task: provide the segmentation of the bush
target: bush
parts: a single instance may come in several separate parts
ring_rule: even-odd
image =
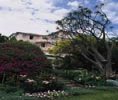
[[[59,76],[62,77],[66,78],[67,79],[72,80],[79,84],[86,85],[95,85],[100,86],[101,85],[105,85],[105,82],[104,77],[100,76],[98,72],[98,74],[96,73],[88,72],[88,71],[84,69],[80,69],[78,70],[54,70],[54,73]]]
[[[0,91],[4,92],[5,93],[16,93],[14,94],[22,95],[23,94],[23,90],[18,87],[15,87],[13,86],[0,84]]]
[[[38,75],[41,71],[50,66],[50,64],[44,54],[39,47],[36,46],[27,42],[18,41],[12,42],[14,41],[10,42],[11,41],[4,43],[0,43],[0,77],[2,81],[1,82],[3,83],[8,81],[12,81],[13,79],[13,83],[14,83],[18,84],[19,76],[22,75],[27,75],[27,77],[32,77]]]
[[[64,84],[58,81],[56,76],[54,76],[48,73],[49,74],[45,74],[45,73],[37,77],[34,78],[36,79],[32,79],[35,81],[30,82],[26,81],[22,84],[22,88],[24,88],[25,92],[31,92],[29,93],[38,92],[44,92],[50,90],[50,91],[55,90],[62,90],[64,88]]]

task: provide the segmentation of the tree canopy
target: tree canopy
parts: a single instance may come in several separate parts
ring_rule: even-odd
[[[68,39],[70,40],[73,48],[79,48],[78,51],[81,55],[93,64],[102,74],[107,76],[109,78],[112,73],[111,60],[111,56],[112,44],[109,39],[108,35],[108,31],[111,27],[110,21],[107,16],[102,10],[102,8],[103,4],[96,6],[94,10],[90,9],[85,7],[79,6],[77,10],[71,12],[65,17],[61,20],[58,20],[57,23],[59,25],[59,29],[66,33],[69,37]],[[102,52],[103,48],[105,52],[104,53]],[[101,45],[102,49],[101,51],[100,47]],[[79,39],[76,38],[79,37]],[[76,57],[76,54],[75,55]]]
[[[0,43],[2,43],[8,41],[8,37],[1,34],[0,35]]]

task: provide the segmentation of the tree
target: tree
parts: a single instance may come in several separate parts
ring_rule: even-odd
[[[2,43],[8,41],[8,37],[0,34],[0,43]]]
[[[118,37],[114,37],[116,38],[112,38],[112,42],[114,42],[113,48],[112,51],[112,62],[113,66],[112,64],[113,68],[113,69],[117,74],[118,72]]]
[[[103,4],[96,6],[96,9],[92,10],[81,6],[79,6],[77,10],[71,12],[65,17],[61,20],[58,20],[57,23],[59,25],[59,29],[66,33],[67,34],[69,39],[73,45],[72,44],[73,49],[77,48],[78,52],[82,54],[81,55],[89,61],[98,69],[100,73],[104,75],[108,78],[109,78],[112,73],[111,58],[112,54],[111,53],[112,48],[112,44],[109,39],[108,36],[108,29],[110,29],[110,22],[106,15],[102,10],[102,8]],[[77,51],[75,55],[74,53],[75,57],[77,55]],[[102,50],[106,51],[104,52],[100,51]],[[99,48],[102,46],[102,49]],[[78,36],[79,38],[79,39],[77,38]]]
[[[71,42],[68,40],[61,40],[57,42],[56,43],[53,47],[54,48],[50,48],[49,51],[50,53],[55,54],[63,54],[61,53],[65,54],[63,53],[70,54],[68,53],[72,51],[70,50],[71,48]]]
[[[65,40],[61,40],[56,43],[49,51],[49,53],[55,54],[59,56],[63,56],[63,59],[62,60],[59,68],[66,69],[73,69],[84,68],[88,70],[93,70],[91,62],[90,62],[83,57],[80,53],[79,51],[78,53],[79,49],[80,48],[74,48],[73,50],[73,45],[71,41],[67,39],[63,39]],[[54,59],[58,62],[59,62],[58,59]],[[79,37],[78,37],[75,39],[79,39]]]

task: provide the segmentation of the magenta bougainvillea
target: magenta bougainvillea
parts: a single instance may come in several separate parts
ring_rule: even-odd
[[[39,47],[36,46],[26,42],[19,42],[15,41],[17,42],[13,42],[1,43],[0,46],[0,71],[1,75],[3,73],[16,73],[20,75],[22,74],[23,75],[25,74],[30,75],[34,75],[38,73],[43,69],[49,67],[50,64],[49,63],[44,54]]]

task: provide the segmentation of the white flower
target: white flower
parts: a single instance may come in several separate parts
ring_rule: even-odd
[[[56,77],[52,77],[52,79],[56,79]]]
[[[81,78],[79,78],[79,81],[81,81]]]
[[[25,81],[31,83],[35,82],[33,79],[28,79]]]
[[[49,81],[44,81],[41,83],[48,84],[49,84]]]
[[[20,77],[24,78],[28,76],[26,75],[20,75]]]

